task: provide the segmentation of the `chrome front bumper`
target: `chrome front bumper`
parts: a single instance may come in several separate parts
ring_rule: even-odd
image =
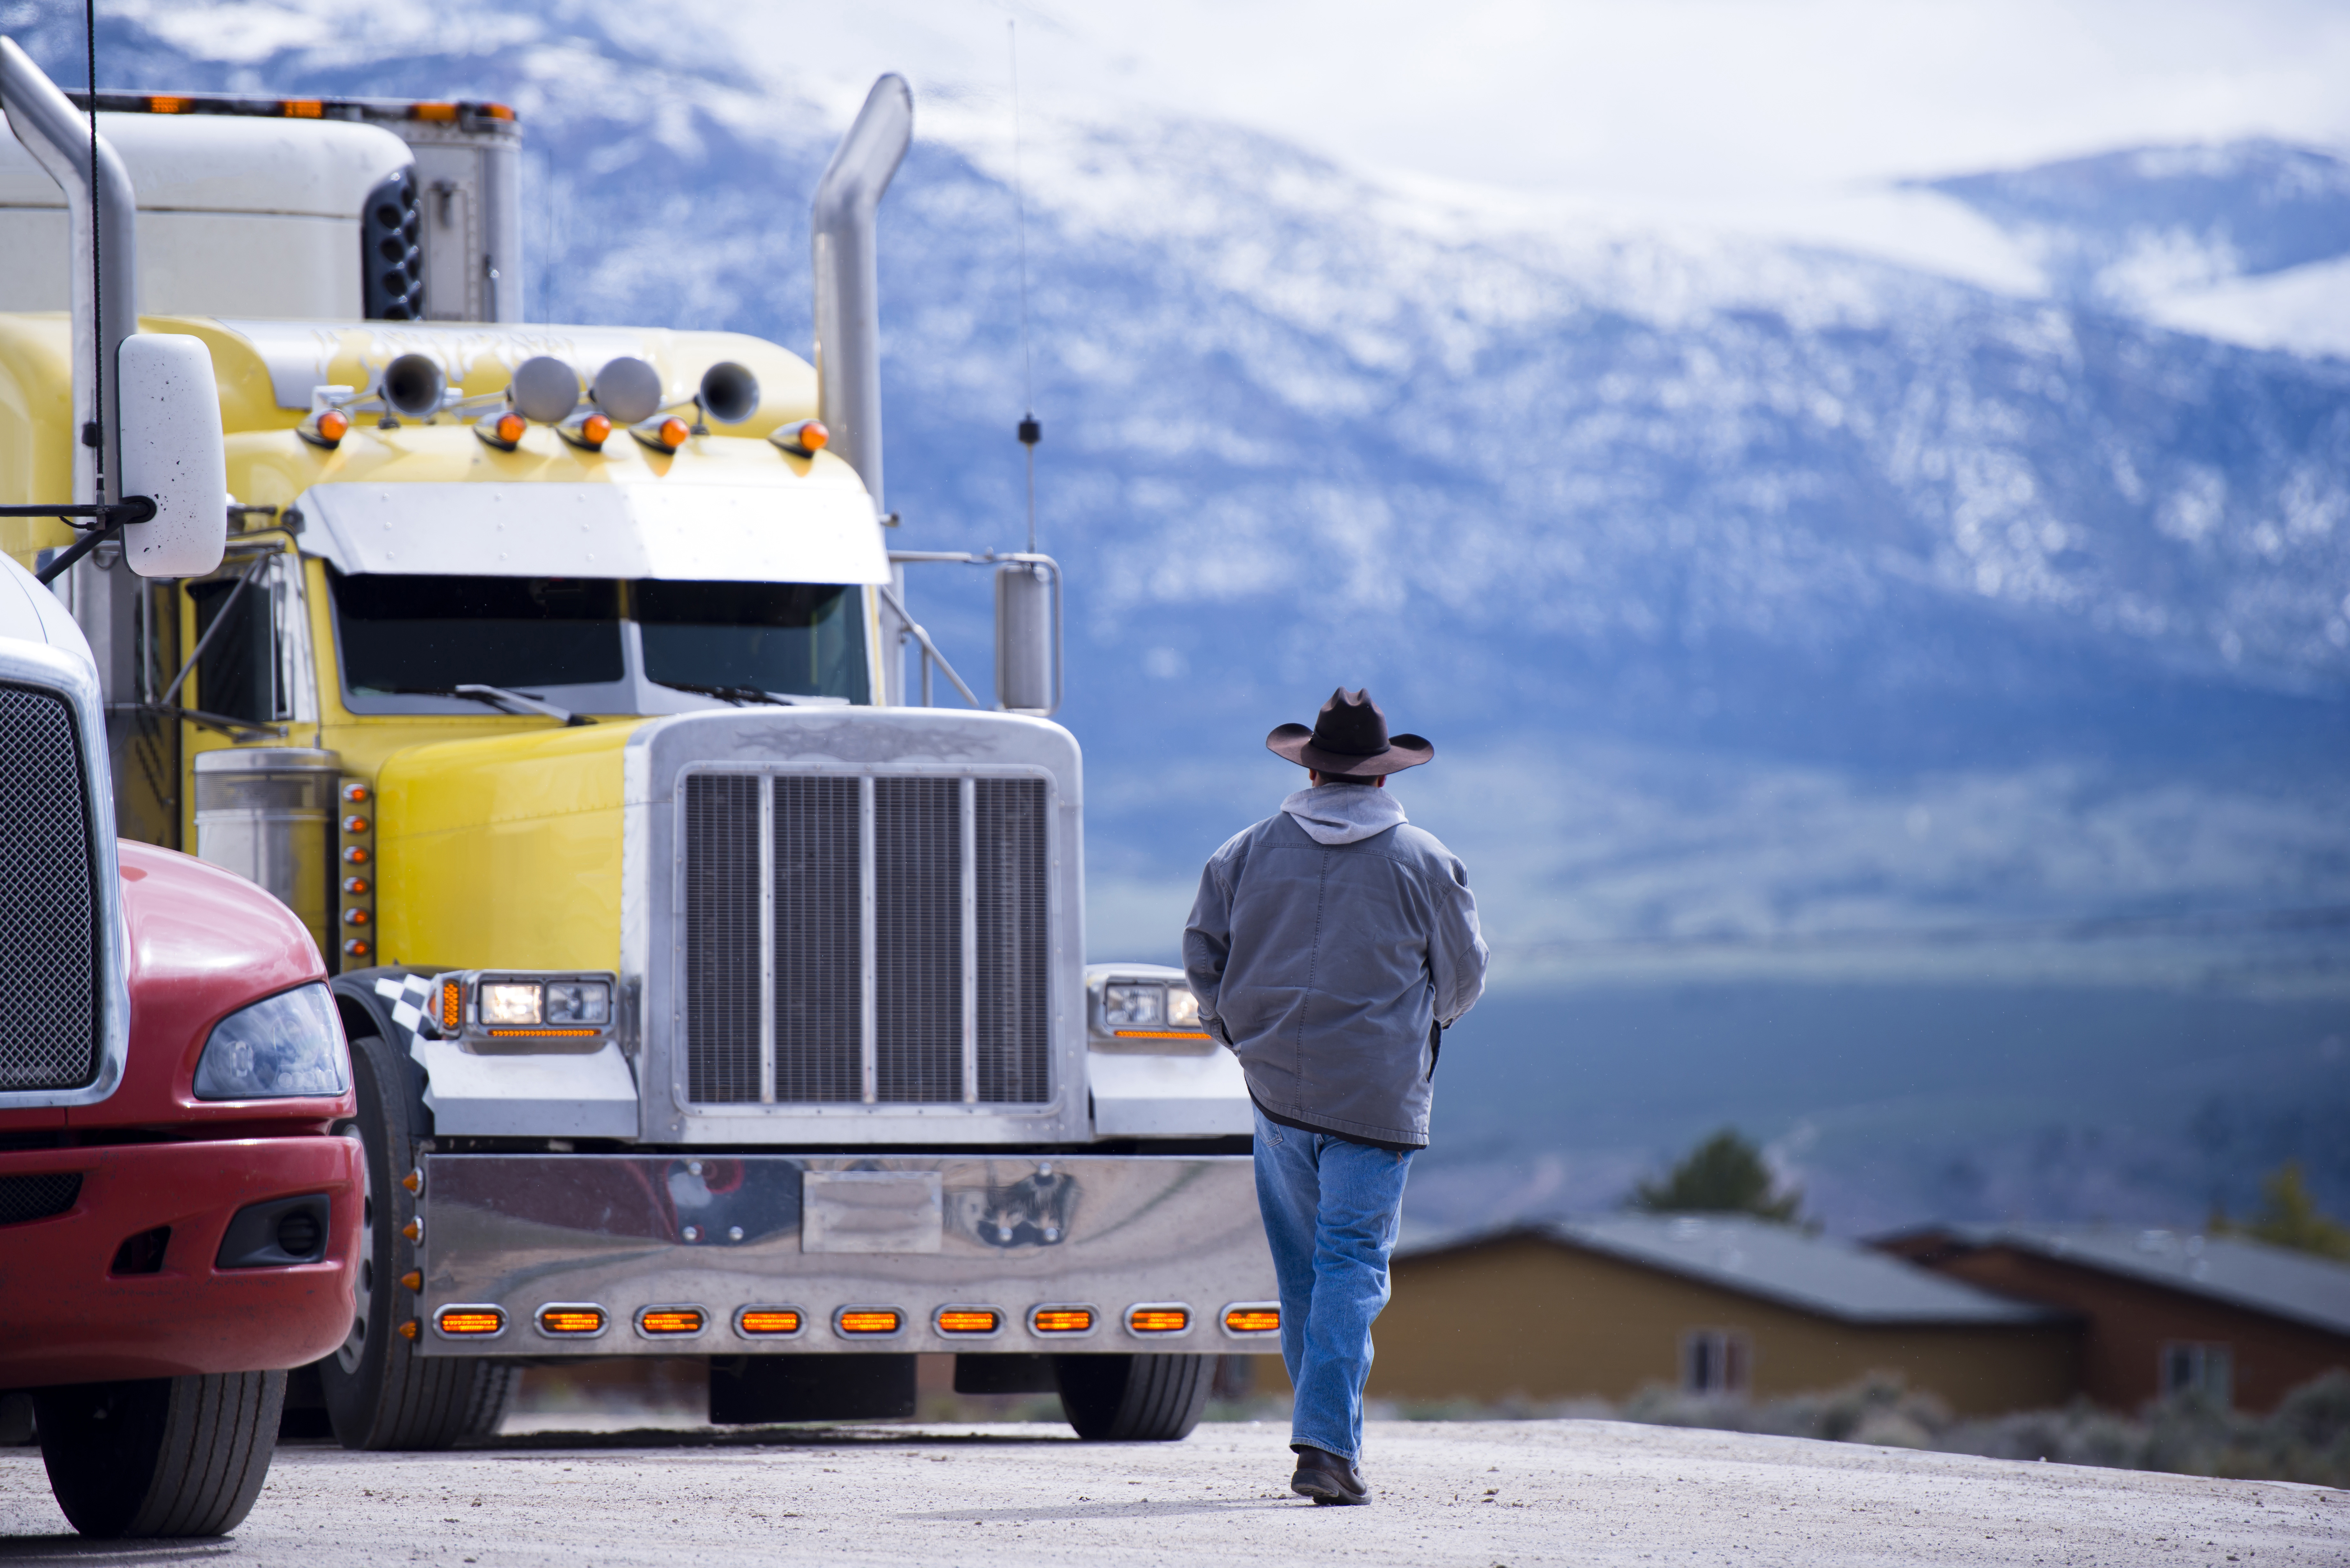
[[[1232,1333],[1224,1315],[1235,1304],[1270,1304],[1277,1293],[1247,1158],[429,1154],[423,1163],[420,1353],[430,1355],[527,1356],[844,1353],[1268,1353],[1277,1348],[1272,1332]],[[787,1335],[744,1334],[740,1314],[753,1308],[797,1313],[801,1327]],[[603,1324],[592,1333],[550,1333],[539,1314],[554,1306],[596,1310]],[[1138,1333],[1128,1315],[1138,1305],[1187,1309],[1181,1332]],[[1090,1310],[1093,1326],[1085,1333],[1039,1333],[1032,1314],[1044,1308]],[[442,1316],[464,1308],[496,1309],[494,1333],[451,1334]],[[938,1321],[945,1309],[996,1314],[993,1333],[949,1333]],[[899,1315],[893,1333],[853,1333],[879,1312]]]

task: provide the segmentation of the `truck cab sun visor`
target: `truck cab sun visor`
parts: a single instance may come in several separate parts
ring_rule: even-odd
[[[850,470],[841,464],[834,473],[817,470],[779,486],[685,485],[664,483],[550,484],[542,483],[321,483],[303,493],[304,547],[346,573],[593,577],[873,585],[890,581],[889,563],[868,497]]]

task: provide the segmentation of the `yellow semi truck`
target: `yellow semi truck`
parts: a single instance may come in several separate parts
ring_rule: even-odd
[[[355,1328],[312,1386],[336,1434],[357,1448],[431,1448],[494,1424],[518,1364],[615,1355],[705,1357],[717,1421],[909,1415],[918,1354],[952,1353],[965,1391],[1056,1391],[1081,1434],[1169,1439],[1198,1420],[1219,1358],[1274,1350],[1279,1314],[1249,1182],[1246,1091],[1173,971],[1085,961],[1080,748],[1056,723],[1059,568],[1043,556],[997,556],[998,702],[986,711],[905,608],[905,566],[884,544],[873,213],[911,137],[911,94],[894,76],[879,81],[816,192],[814,363],[743,335],[525,323],[515,117],[496,104],[99,94],[100,168],[135,218],[107,248],[108,308],[207,347],[219,389],[233,533],[220,571],[152,584],[103,546],[57,581],[99,657],[122,830],[239,870],[299,913],[328,958],[353,1054],[369,1189]],[[0,502],[29,502],[91,481],[77,436],[92,321],[78,215],[1,146]],[[6,520],[0,545],[34,567],[72,542],[63,522]],[[963,692],[962,710],[906,703],[909,652]]]

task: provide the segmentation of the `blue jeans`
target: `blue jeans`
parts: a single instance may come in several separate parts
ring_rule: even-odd
[[[1260,1206],[1275,1268],[1281,1302],[1281,1349],[1295,1394],[1291,1443],[1310,1445],[1354,1461],[1359,1459],[1364,1389],[1373,1358],[1370,1325],[1389,1298],[1388,1255],[1394,1244],[1410,1155],[1274,1124],[1255,1112],[1254,1173]]]

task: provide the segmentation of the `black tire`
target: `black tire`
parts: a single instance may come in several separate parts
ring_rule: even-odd
[[[414,1244],[400,1231],[415,1215],[415,1199],[399,1181],[416,1166],[415,1147],[424,1113],[408,1063],[380,1033],[349,1031],[367,1190],[362,1211],[362,1240],[353,1327],[342,1348],[316,1364],[333,1434],[348,1449],[421,1450],[446,1448],[460,1438],[494,1432],[511,1390],[513,1368],[471,1358],[422,1358],[400,1326],[417,1319],[416,1295],[403,1285],[400,1276],[419,1267]],[[346,998],[347,1026],[353,1014]]]
[[[1141,1355],[1057,1355],[1053,1360],[1065,1417],[1081,1438],[1100,1441],[1177,1441],[1188,1436],[1201,1417],[1208,1397],[1217,1358],[1204,1355],[1145,1354]]]
[[[247,1516],[265,1479],[274,1450],[286,1376],[284,1372],[248,1372],[47,1388],[33,1392],[40,1442],[54,1496],[77,1532],[93,1537],[216,1536],[232,1530]]]

